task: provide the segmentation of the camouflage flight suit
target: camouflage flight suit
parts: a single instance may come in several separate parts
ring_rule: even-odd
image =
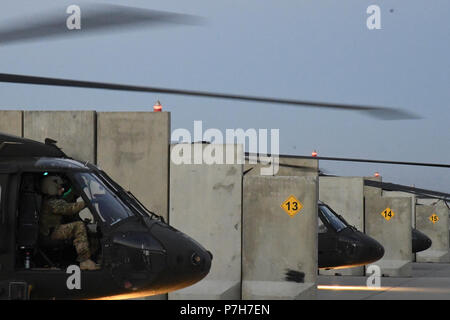
[[[90,252],[86,229],[84,223],[80,221],[65,224],[61,224],[63,216],[71,216],[76,214],[82,210],[85,206],[84,202],[69,203],[66,201],[57,197],[49,197],[44,199],[41,212],[40,233],[46,236],[50,235],[52,240],[60,240],[73,239],[73,245],[75,246],[78,256],[77,260],[80,262],[84,261],[90,258]],[[52,233],[50,234],[52,228],[54,228]]]

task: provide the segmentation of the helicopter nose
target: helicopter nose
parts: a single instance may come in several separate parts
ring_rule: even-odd
[[[171,227],[162,225],[155,225],[150,232],[159,240],[166,250],[167,256],[166,260],[167,268],[164,272],[163,278],[166,285],[176,284],[177,289],[191,285],[201,280],[209,273],[213,257],[211,253],[194,240],[181,232]]]
[[[372,238],[366,235],[362,234],[361,233],[362,239],[361,241],[362,245],[362,252],[361,254],[363,258],[364,261],[368,263],[374,262],[381,259],[384,255],[385,251],[384,248],[379,242]]]
[[[412,252],[415,253],[426,250],[431,247],[432,243],[432,240],[426,235],[418,230],[414,228],[412,231]]]

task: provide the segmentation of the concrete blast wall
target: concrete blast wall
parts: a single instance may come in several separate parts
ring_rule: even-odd
[[[442,200],[434,200],[433,203],[423,201],[422,203],[429,203],[428,205],[424,204],[420,204],[421,200],[416,206],[416,228],[428,236],[432,241],[432,246],[428,249],[417,253],[416,258],[417,262],[427,262],[446,263],[450,262],[449,247],[449,231],[448,233],[449,223],[448,208]],[[430,219],[433,215],[438,217],[433,219]]]
[[[296,177],[244,176],[243,216],[243,272],[242,299],[307,299],[314,298],[316,294],[317,268],[317,256],[318,252],[317,243],[317,209],[318,188],[317,177]],[[292,195],[298,199],[303,206],[302,210],[292,217],[281,208],[281,204],[287,200]],[[287,270],[305,273],[304,283],[290,282],[286,281],[285,274]]]
[[[304,176],[317,177],[319,168],[318,167],[318,160],[310,159],[303,159],[284,157],[280,156],[278,160],[279,165],[277,173],[273,172],[270,174],[266,173],[271,171],[267,169],[271,167],[268,163],[271,163],[272,159],[270,158],[264,159],[255,159],[254,161],[258,160],[260,163],[254,164],[247,160],[244,167],[244,171],[248,171],[247,176],[271,175],[274,176]],[[273,164],[273,171],[276,170]],[[265,172],[261,170],[265,170],[266,174]],[[249,171],[247,170],[252,169]]]
[[[382,197],[405,197],[410,199],[412,208],[411,215],[412,227],[415,228],[416,220],[416,202],[417,200],[415,195],[410,193],[403,192],[397,191],[383,191],[382,195],[384,196]]]
[[[348,223],[356,227],[359,231],[364,232],[364,177],[323,177],[323,176],[319,178],[319,199],[329,205],[334,211],[343,216]],[[337,273],[343,275],[364,276],[364,266],[351,268],[335,270],[320,270],[320,274],[327,275],[333,275]]]
[[[170,136],[170,113],[164,112],[98,112],[97,117],[97,158],[98,165],[126,190],[130,190],[148,209],[168,219],[169,146]]]
[[[57,141],[57,145],[69,156],[78,160],[87,161],[94,163],[96,159],[95,148],[95,111],[24,111],[23,129],[24,137],[32,139],[37,141],[44,142],[46,137]]]
[[[243,164],[190,164],[176,164],[171,160],[170,173],[170,225],[182,230],[198,241],[214,255],[210,272],[205,279],[190,287],[169,293],[169,299],[181,299],[185,300],[204,299],[231,299],[235,300],[241,298],[241,257],[242,184]],[[225,145],[180,144],[172,146],[172,152],[175,148],[183,148],[183,152],[189,152],[190,163],[194,163],[194,148],[206,153],[212,147],[225,149]],[[238,158],[242,157],[242,145],[227,145],[227,149],[231,147]]]
[[[411,276],[412,248],[411,221],[412,204],[411,199],[404,197],[379,197],[373,196],[365,198],[365,232],[383,245],[385,253],[382,259],[375,262],[374,265],[380,266],[382,275],[393,276],[407,277]],[[388,221],[383,213],[389,208],[392,216]]]
[[[17,136],[22,137],[22,123],[23,111],[7,110],[9,111],[0,111],[0,132]]]

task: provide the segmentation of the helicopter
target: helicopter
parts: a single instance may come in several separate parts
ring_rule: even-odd
[[[350,225],[342,216],[338,214],[329,206],[320,200],[318,203],[318,268],[327,270],[332,269],[338,269],[355,267],[370,264],[382,258],[384,254],[384,248],[378,241],[359,231],[355,227]]]
[[[48,139],[43,143],[10,135],[0,134],[0,166],[1,212],[0,227],[0,299],[85,299],[143,291],[153,294],[167,293],[196,283],[208,275],[213,255],[194,240],[166,223],[162,217],[146,209],[132,193],[126,191],[95,165],[69,158],[57,147],[54,140]],[[81,213],[77,219],[84,222],[89,234],[89,242],[97,240],[99,248],[95,258],[101,261],[100,270],[80,271],[79,288],[69,287],[68,272],[77,264],[73,247],[70,242],[50,239],[39,233],[39,217],[43,196],[39,187],[42,178],[55,174],[63,178],[65,187],[70,189],[88,205]]]
[[[358,230],[347,222],[342,216],[336,213],[333,209],[323,202],[319,201],[318,206],[318,265],[319,269],[339,269],[355,267],[370,264],[382,258],[384,254],[384,248],[379,242]],[[432,243],[431,239],[426,234],[412,227],[412,253],[424,251],[431,247]]]

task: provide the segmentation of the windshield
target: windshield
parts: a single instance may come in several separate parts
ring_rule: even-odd
[[[338,232],[346,228],[347,228],[347,226],[337,215],[337,214],[328,207],[324,205],[319,205],[319,209],[322,213],[323,216],[328,222],[335,230],[337,232]]]
[[[125,205],[123,201],[95,175],[91,173],[75,173],[74,176],[76,180],[85,194],[86,195],[97,212],[101,220],[105,223],[112,225],[116,224],[116,223],[133,215],[133,213],[129,207]]]
[[[121,199],[128,203],[135,211],[143,216],[147,216],[151,218],[155,218],[161,221],[165,222],[163,217],[158,215],[153,212],[149,210],[129,191],[125,191],[122,187],[115,182],[103,171],[99,171],[99,175],[101,179],[117,193],[121,196]]]

